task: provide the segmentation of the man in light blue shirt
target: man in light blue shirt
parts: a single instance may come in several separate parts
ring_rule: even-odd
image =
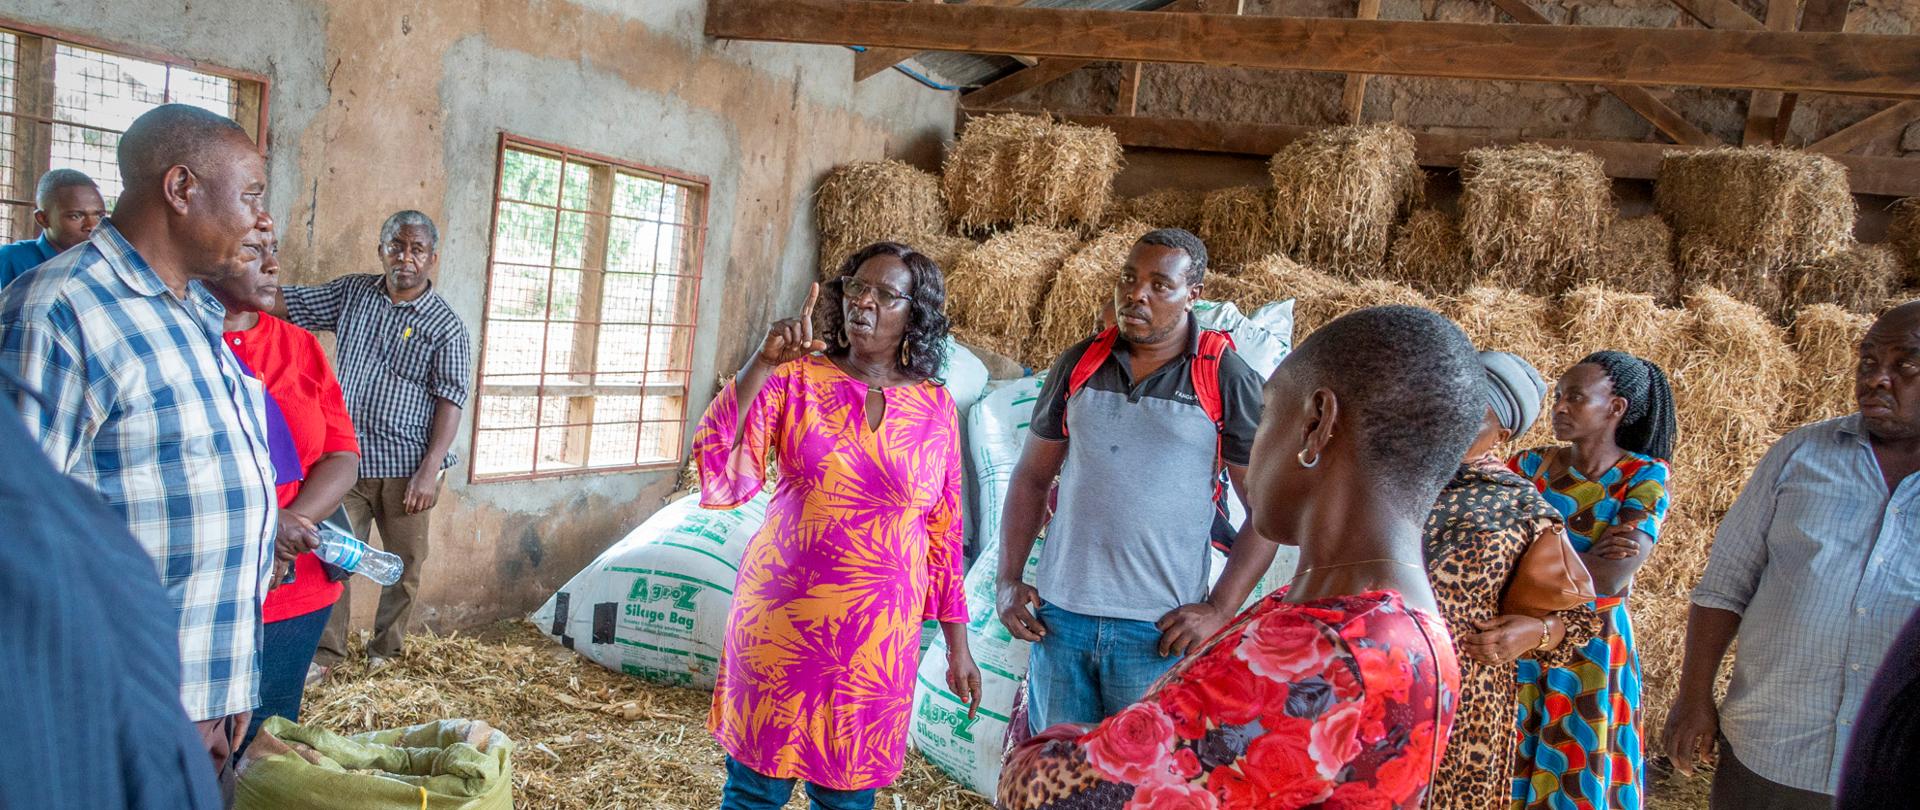
[[[1901,627],[1920,605],[1920,475],[1920,376],[1920,302],[1909,302],[1880,317],[1864,335],[1854,375],[1858,413],[1800,428],[1783,438],[1768,452],[1719,528],[1706,571],[1693,594],[1680,687],[1664,735],[1674,765],[1686,772],[1717,743],[1719,755],[1711,800],[1715,808],[1831,808],[1849,737],[1872,678]],[[1716,708],[1713,685],[1729,646],[1737,637],[1739,649],[1727,698]]]
[[[37,238],[0,246],[0,289],[16,278],[64,251],[87,240],[106,215],[105,204],[95,181],[83,173],[70,169],[55,169],[42,176],[36,188],[36,209],[33,215],[42,232]]]

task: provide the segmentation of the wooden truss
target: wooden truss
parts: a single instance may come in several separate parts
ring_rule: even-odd
[[[1511,81],[1561,82],[1602,86],[1646,119],[1671,143],[1526,138],[1591,151],[1618,177],[1650,177],[1664,151],[1725,145],[1678,113],[1649,87],[1707,87],[1752,90],[1742,145],[1784,142],[1799,94],[1811,91],[1894,99],[1883,111],[1805,146],[1832,155],[1848,166],[1857,193],[1920,195],[1920,159],[1852,154],[1861,147],[1920,120],[1920,37],[1843,33],[1848,0],[1769,0],[1764,21],[1729,0],[1670,0],[1703,28],[1623,28],[1556,24],[1524,0],[1491,0],[1514,25],[1378,20],[1379,0],[1360,0],[1355,19],[1239,16],[1241,0],[1178,0],[1153,12],[1021,7],[1025,0],[712,0],[706,33],[720,38],[865,46],[856,59],[856,78],[868,77],[922,50],[999,54],[1020,58],[1025,67],[961,97],[968,114],[1001,109],[1011,99],[1096,62],[1124,63],[1115,114],[1063,116],[1113,128],[1128,146],[1268,155],[1312,127],[1138,117],[1135,113],[1141,65],[1148,62],[1253,67],[1348,73],[1339,108],[1347,121],[1361,121],[1368,75],[1380,74]],[[1417,131],[1422,163],[1453,167],[1466,150],[1502,140]]]

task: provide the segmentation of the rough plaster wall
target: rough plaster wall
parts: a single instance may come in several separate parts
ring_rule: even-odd
[[[893,156],[932,166],[953,125],[953,98],[892,71],[852,86],[850,52],[842,48],[707,42],[702,33],[704,0],[456,1],[444,0],[189,0],[116,6],[27,0],[0,16],[181,55],[270,77],[271,210],[281,225],[284,261],[294,282],[317,282],[346,273],[378,271],[373,249],[378,225],[393,210],[416,207],[435,217],[443,231],[438,287],[478,337],[484,298],[496,149],[501,131],[706,177],[711,182],[689,429],[709,397],[716,371],[738,366],[767,322],[799,304],[814,256],[811,192],[827,168],[847,160]],[[454,445],[464,461],[450,472],[435,518],[433,555],[425,565],[420,618],[440,627],[459,627],[527,612],[605,547],[657,509],[674,484],[676,469],[491,484],[468,484],[471,415]],[[370,621],[374,590],[356,586],[352,603],[362,622]]]

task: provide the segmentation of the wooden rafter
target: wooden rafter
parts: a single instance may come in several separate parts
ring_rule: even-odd
[[[1774,142],[1775,129],[1778,125],[1784,97],[1780,91],[1768,89],[1757,89],[1750,95],[1747,118],[1741,143],[1745,146],[1763,145]],[[1792,31],[1797,21],[1798,0],[1768,0],[1765,24],[1768,31],[1785,32]]]
[[[855,55],[854,68],[854,81],[858,82],[889,69],[898,64],[917,55],[920,51],[913,49],[881,48],[870,48]],[[954,0],[961,3],[971,2],[982,6],[1016,6],[1024,4],[1027,0]],[[926,2],[929,0],[909,0],[913,2]]]
[[[1807,150],[1835,154],[1848,153],[1876,139],[1899,131],[1920,120],[1920,101],[1904,101],[1896,104],[1809,145]]]
[[[1341,106],[1345,121],[1351,124],[1360,123],[1363,111],[1369,75],[1364,73],[1350,73],[1345,77]],[[1354,19],[1372,20],[1378,18],[1382,0],[1360,0]]]
[[[1713,146],[1724,145],[1719,140],[1688,121],[1676,110],[1642,87],[1627,85],[1601,85],[1605,89],[1654,125],[1658,130],[1677,143],[1699,146]],[[1498,7],[1519,23],[1550,26],[1554,23],[1523,0],[1492,0]]]
[[[1728,30],[1762,30],[1767,27],[1758,19],[1730,0],[1670,0],[1673,4],[1708,28]]]
[[[1844,29],[1849,4],[1849,0],[1808,0],[1802,14],[1799,31],[1808,32],[1838,32]],[[1782,98],[1774,129],[1773,140],[1777,143],[1786,143],[1799,97],[1797,93],[1785,93]]]
[[[1138,92],[1144,65],[1136,62],[1123,65],[1123,72],[1116,96],[1114,114],[1129,116],[1137,114]]]
[[[1010,54],[1090,60],[1159,62],[1477,79],[1667,86],[1724,87],[1911,98],[1920,97],[1920,36],[1714,30],[1547,26],[1249,16],[1042,8],[989,8],[965,4],[886,2],[882,0],[711,0],[705,33],[718,38]]]
[[[1098,63],[1096,59],[1042,59],[1037,63],[964,94],[965,103],[975,106],[992,106],[1055,81],[1080,69]],[[1238,13],[1244,0],[1177,0],[1156,10],[1165,13]]]
[[[1060,118],[1077,123],[1111,128],[1124,146],[1265,156],[1271,156],[1287,144],[1320,129],[1310,126],[1219,122],[1187,119],[1064,114]],[[1620,141],[1532,138],[1493,138],[1458,134],[1415,132],[1418,162],[1429,167],[1457,167],[1468,150],[1525,141],[1591,152],[1601,159],[1609,176],[1652,180],[1662,157],[1669,152],[1699,148],[1682,145]],[[1848,168],[1853,190],[1858,193],[1904,196],[1920,195],[1920,159],[1851,155],[1830,155]],[[1008,111],[966,109],[968,115]]]

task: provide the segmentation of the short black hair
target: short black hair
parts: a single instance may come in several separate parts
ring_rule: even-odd
[[[1474,345],[1456,324],[1436,312],[1419,307],[1394,305],[1361,309],[1342,316],[1312,332],[1285,362],[1302,366],[1300,372],[1313,388],[1329,388],[1338,398],[1343,419],[1354,430],[1361,459],[1379,484],[1404,494],[1411,510],[1426,515],[1444,484],[1451,479],[1482,424],[1487,408],[1481,382],[1483,374]]]
[[[1135,244],[1147,244],[1173,248],[1183,251],[1190,260],[1186,275],[1186,281],[1189,286],[1202,285],[1209,260],[1207,250],[1202,240],[1187,230],[1176,228],[1163,228],[1151,231],[1141,237]]]
[[[174,103],[158,106],[136,118],[121,137],[117,149],[117,158],[124,187],[130,191],[147,187],[160,178],[171,166],[184,165],[198,173],[206,171],[207,151],[228,137],[236,135],[243,140],[252,141],[243,128],[231,119],[197,106]]]
[[[907,348],[907,362],[899,364],[902,372],[915,379],[926,380],[939,378],[947,358],[947,340],[951,324],[944,310],[946,296],[942,271],[932,259],[903,243],[883,241],[873,243],[850,255],[841,265],[837,276],[821,286],[815,312],[816,335],[828,344],[827,356],[846,356],[851,350],[842,341],[844,326],[842,278],[854,276],[865,261],[884,255],[898,258],[910,273],[911,287],[907,292],[910,304],[908,324],[902,339]]]
[[[97,183],[89,176],[77,170],[61,168],[51,170],[42,175],[37,184],[35,196],[36,206],[42,210],[49,210],[53,203],[53,196],[63,189],[82,186],[93,188],[98,191]]]

